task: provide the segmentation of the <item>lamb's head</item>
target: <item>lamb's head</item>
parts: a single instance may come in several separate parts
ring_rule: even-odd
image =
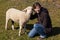
[[[26,12],[26,14],[31,14],[32,12],[32,6],[29,6],[22,11]]]

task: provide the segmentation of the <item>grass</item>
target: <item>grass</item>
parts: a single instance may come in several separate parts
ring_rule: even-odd
[[[27,35],[28,34],[23,34],[23,35],[19,37],[18,34],[18,29],[13,30],[15,31],[11,30],[11,26],[10,28],[11,24],[11,22],[9,20],[8,27],[9,30],[5,30],[4,27],[5,29],[5,15],[6,13],[4,12],[8,11],[6,10],[13,7],[14,8],[21,10],[28,6],[33,4],[35,1],[36,0],[29,0],[31,1],[27,0],[21,0],[15,1],[17,0],[13,1],[15,0],[10,1],[12,0],[0,0],[0,40],[37,40],[35,39],[39,36],[37,36],[33,38],[29,38]],[[48,36],[49,37],[42,40],[60,40],[60,9],[55,6],[56,5],[51,2],[51,3],[46,2],[42,2],[39,0],[38,0],[41,4],[43,6],[47,8],[49,12],[49,14],[51,18],[53,27],[53,31],[52,35]],[[31,20],[27,23],[30,24],[34,24],[36,21],[36,19],[32,20]],[[16,24],[15,22],[15,29],[18,25],[17,22]],[[27,28],[27,33],[29,31]],[[29,27],[30,27],[30,26],[29,25]]]

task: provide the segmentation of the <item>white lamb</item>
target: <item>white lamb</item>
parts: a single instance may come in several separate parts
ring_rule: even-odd
[[[19,37],[21,33],[21,31],[23,27],[29,19],[32,11],[32,7],[30,6],[26,8],[23,10],[23,11],[15,9],[16,8],[11,8],[7,10],[6,15],[6,21],[5,28],[7,31],[7,24],[9,19],[13,20],[12,21],[12,28],[14,31],[14,22],[18,22],[19,24]]]

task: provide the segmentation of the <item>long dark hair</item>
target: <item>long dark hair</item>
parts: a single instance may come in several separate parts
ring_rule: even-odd
[[[35,7],[37,6],[41,7],[40,3],[39,2],[35,2],[33,5],[33,9],[37,8]]]

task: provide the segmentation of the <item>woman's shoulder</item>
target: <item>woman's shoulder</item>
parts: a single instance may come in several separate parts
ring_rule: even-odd
[[[48,11],[47,8],[43,7],[41,7],[41,11]]]
[[[48,9],[43,7],[41,7],[41,12],[45,12],[48,13]]]
[[[49,13],[47,9],[48,8],[41,7],[41,14],[48,15],[49,15]]]

